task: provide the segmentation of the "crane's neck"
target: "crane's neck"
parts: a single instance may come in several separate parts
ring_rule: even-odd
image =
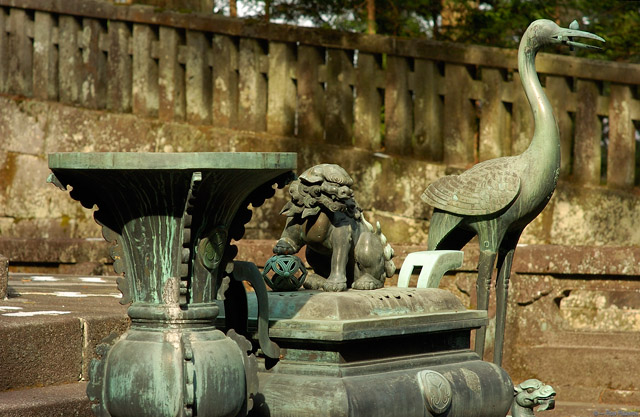
[[[558,129],[551,105],[544,92],[540,83],[535,67],[535,57],[539,49],[532,38],[531,31],[526,31],[520,43],[518,54],[518,67],[522,84],[527,98],[533,113],[535,130],[533,138],[527,152],[540,152],[546,156],[557,155],[559,164],[559,149],[560,145]]]

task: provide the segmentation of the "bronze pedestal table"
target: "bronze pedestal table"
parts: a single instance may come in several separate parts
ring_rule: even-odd
[[[111,243],[115,271],[124,275],[118,280],[124,303],[130,303],[131,329],[119,338],[100,346],[101,359],[92,362],[88,393],[97,416],[233,416],[246,414],[252,404],[251,396],[257,389],[255,358],[250,354],[251,344],[231,330],[226,336],[212,324],[219,312],[215,300],[229,283],[237,250],[230,242],[241,238],[251,213],[247,208],[250,204],[257,207],[274,193],[273,184],[284,186],[291,178],[296,165],[296,155],[292,153],[59,153],[49,155],[50,181],[63,189],[72,186],[70,196],[87,208],[97,207],[93,217],[102,228],[105,239]],[[267,341],[260,346],[272,355],[277,355],[277,347]]]

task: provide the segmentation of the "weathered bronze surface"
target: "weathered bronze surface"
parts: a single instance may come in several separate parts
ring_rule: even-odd
[[[550,385],[547,385],[536,379],[529,379],[514,387],[514,399],[511,411],[513,417],[530,417],[534,416],[534,408],[538,407],[537,411],[542,411],[554,409],[556,392]]]
[[[228,288],[232,290],[225,303],[230,316],[246,307],[246,303],[234,304],[241,279],[249,279],[264,303],[267,291],[256,267],[242,262],[232,263],[237,251],[229,242],[243,237],[245,224],[250,218],[249,204],[258,206],[274,193],[273,184],[283,186],[289,181],[296,166],[296,155],[289,153],[202,153],[194,154],[94,153],[60,153],[49,155],[50,181],[64,190],[71,186],[70,196],[88,208],[98,206],[93,218],[102,226],[105,239],[111,242],[115,271],[124,275],[118,282],[123,304],[131,302],[128,313],[131,318],[131,329],[121,337],[99,346],[100,359],[92,362],[88,392],[97,416],[228,416],[245,415],[252,406],[252,397],[257,390],[256,368],[251,343],[231,329],[226,335],[212,325],[219,309],[214,300]],[[277,346],[263,336],[259,341],[266,355],[278,356]],[[259,334],[267,335],[264,325]]]
[[[272,368],[267,370],[268,360],[261,362],[259,395],[261,401],[255,405],[251,415],[264,416],[318,416],[322,415],[399,417],[444,415],[451,416],[505,416],[513,400],[513,386],[506,372],[494,364],[484,361],[469,348],[470,331],[486,324],[487,312],[477,310],[467,310],[451,292],[439,289],[399,288],[385,288],[372,291],[348,291],[337,293],[317,291],[269,292],[270,335],[281,346],[281,360]],[[257,304],[252,294],[248,294],[250,329],[255,327]]]
[[[574,41],[573,37],[583,37],[605,41],[598,36],[577,30],[560,28],[554,22],[547,20],[537,20],[530,25],[521,40],[518,55],[518,66],[521,80],[534,117],[535,131],[528,149],[520,155],[483,161],[462,174],[443,177],[430,185],[422,196],[423,200],[435,208],[429,229],[428,250],[461,249],[474,235],[478,235],[480,247],[477,286],[477,308],[487,310],[492,272],[497,262],[498,276],[496,285],[497,297],[496,330],[494,362],[501,365],[506,313],[508,286],[513,255],[523,229],[544,209],[555,189],[560,171],[560,143],[558,129],[551,105],[540,84],[535,67],[535,56],[543,46],[555,44],[564,44],[574,47],[591,47]],[[476,351],[482,356],[485,340],[485,329],[481,329],[476,336]]]
[[[266,282],[273,291],[294,291],[298,289],[303,285],[308,273],[306,268],[300,258],[294,255],[273,255],[265,264],[262,275]]]
[[[353,197],[353,180],[343,168],[334,164],[320,164],[306,170],[290,187],[291,201],[286,204],[281,212],[288,217],[284,231],[273,249],[275,254],[295,254],[306,244],[306,259],[315,271],[304,282],[307,289],[323,289],[327,291],[344,291],[350,286],[355,289],[374,289],[382,287],[386,278],[392,276],[395,271],[395,266],[392,260],[393,250],[382,233],[379,224],[375,228],[364,219],[361,209]]]

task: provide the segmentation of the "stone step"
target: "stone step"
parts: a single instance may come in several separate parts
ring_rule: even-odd
[[[0,392],[0,417],[53,417],[57,416],[72,417],[92,417],[90,403],[86,396],[86,383],[81,381],[76,383],[37,388]],[[625,405],[585,403],[577,402],[565,402],[559,401],[553,410],[538,413],[538,415],[548,417],[574,417],[597,416],[621,416],[636,417],[640,416],[640,410]]]
[[[91,405],[86,395],[86,382],[76,382],[74,383],[27,389],[0,392],[0,417],[92,417]]]
[[[119,296],[114,277],[35,276],[28,274],[9,274],[9,298],[0,302],[0,357],[2,361],[0,368],[0,391],[77,382],[88,378],[88,369],[91,359],[95,357],[95,347],[104,338],[113,332],[122,333],[129,327],[126,307],[119,304]]]
[[[129,322],[126,312],[127,307],[121,305],[115,277],[95,276],[40,275],[13,273],[9,276],[9,298],[0,302],[0,416],[63,415],[86,415],[68,408],[57,414],[28,414],[50,409],[44,406],[51,396],[65,400],[61,404],[82,410],[80,405],[83,400],[88,411],[83,381],[88,380],[88,366],[98,343],[112,332],[121,333],[128,329]],[[633,367],[633,359],[639,355],[637,334],[628,335],[607,341],[607,334],[592,334],[585,338],[584,332],[559,334],[552,346],[529,346],[534,350],[539,349],[540,362],[535,362],[537,375],[553,375],[560,368],[563,373],[576,374],[576,370],[563,365],[571,363],[569,357],[585,353],[562,345],[561,343],[593,350],[578,373],[585,378],[600,378],[613,372],[599,372],[604,368],[613,369],[618,384],[627,380],[626,384],[612,386],[612,381],[599,381],[596,387],[564,386],[550,378],[540,378],[555,387],[558,394],[557,409],[539,414],[549,417],[565,417],[593,415],[623,415],[640,417],[640,394],[633,382],[633,373],[626,372]],[[34,405],[19,411],[11,407],[18,402],[17,397],[31,399]],[[611,361],[608,353],[613,351],[626,354]],[[525,373],[529,377],[536,374],[532,370]],[[607,353],[599,358],[598,351]],[[550,362],[543,359],[554,358]]]
[[[558,399],[584,403],[606,403],[610,407],[620,404],[640,409],[640,388],[638,384],[638,373],[640,369],[637,359],[640,355],[639,340],[636,334],[625,335],[621,334],[615,339],[619,340],[619,346],[606,346],[608,342],[591,335],[581,342],[577,341],[568,345],[558,345],[528,346],[529,358],[527,364],[518,370],[522,379],[527,375],[539,375],[541,380],[556,390]],[[571,376],[569,384],[568,380],[567,375]]]
[[[540,417],[577,417],[600,416],[619,417],[623,416],[630,417],[640,417],[640,408],[628,405],[608,404],[591,403],[583,402],[577,402],[557,401],[554,409],[539,412],[535,414]]]

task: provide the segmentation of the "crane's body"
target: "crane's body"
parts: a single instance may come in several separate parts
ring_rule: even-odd
[[[571,37],[580,36],[604,41],[603,39],[587,32],[561,28],[549,20],[537,20],[531,24],[523,36],[518,51],[518,67],[523,87],[533,113],[535,129],[532,140],[526,151],[519,155],[498,158],[481,162],[459,175],[446,176],[429,185],[422,196],[423,200],[434,207],[428,238],[428,250],[450,249],[459,250],[477,234],[480,248],[477,287],[477,299],[478,309],[488,310],[489,290],[492,274],[497,257],[498,276],[496,283],[497,291],[496,336],[494,358],[496,364],[501,365],[508,286],[513,255],[522,231],[546,206],[556,187],[560,168],[560,138],[553,110],[538,79],[535,67],[535,55],[542,46],[552,43],[561,43],[579,47],[591,47],[574,41]],[[476,333],[476,350],[481,357],[484,350],[485,328]]]

